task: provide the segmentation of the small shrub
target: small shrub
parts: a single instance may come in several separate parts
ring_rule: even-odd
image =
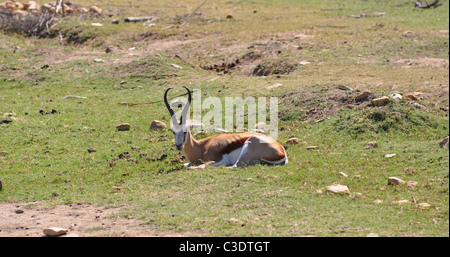
[[[0,11],[0,29],[8,33],[14,33],[23,34],[27,36],[40,36],[43,32],[47,30],[51,27],[55,20],[53,15],[47,12],[38,13],[30,12],[25,13],[16,12]]]

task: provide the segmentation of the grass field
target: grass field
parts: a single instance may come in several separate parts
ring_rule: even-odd
[[[439,143],[449,132],[449,56],[449,25],[448,0],[436,9],[414,9],[414,1],[396,0],[293,1],[288,0],[216,1],[158,1],[95,1],[78,0],[78,4],[89,6],[95,4],[105,10],[101,16],[78,15],[66,16],[40,38],[0,31],[0,116],[13,122],[0,124],[0,203],[30,203],[29,209],[52,206],[89,203],[102,208],[117,210],[111,219],[132,219],[154,231],[210,236],[365,236],[372,232],[382,236],[449,236],[449,149],[439,147]],[[152,121],[159,120],[169,123],[169,115],[162,102],[143,104],[162,100],[165,88],[174,87],[172,94],[183,93],[183,85],[202,90],[203,97],[214,96],[223,99],[228,96],[279,97],[280,128],[278,141],[285,143],[291,136],[305,141],[288,147],[289,164],[285,166],[257,166],[235,169],[209,167],[203,170],[185,170],[179,160],[183,153],[175,151],[172,132],[148,130]],[[397,93],[421,92],[419,100],[404,99],[379,107],[364,104],[343,103],[342,99],[351,99],[361,91],[371,91],[375,97]],[[78,234],[101,236],[134,235],[104,227],[96,227]],[[124,23],[122,19],[129,16],[156,16],[158,20],[148,23]],[[346,195],[329,193],[326,188],[333,184],[347,185],[351,193]],[[417,184],[388,185],[387,177],[397,177]],[[130,123],[131,131],[116,131],[119,123]],[[378,147],[366,151],[365,146],[370,141],[378,141]],[[111,19],[120,19],[119,24],[111,24]],[[254,74],[258,67],[265,75]],[[122,105],[118,103],[142,103],[138,105]],[[313,150],[306,150],[306,146],[319,146]],[[96,148],[97,152],[89,153],[88,148]],[[114,51],[104,52],[109,45]],[[103,23],[100,28],[91,23]],[[84,98],[65,98],[70,95]],[[386,154],[397,154],[387,159]],[[216,64],[217,70],[208,69]],[[201,138],[212,134],[196,135]]]

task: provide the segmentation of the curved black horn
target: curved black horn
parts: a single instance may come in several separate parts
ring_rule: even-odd
[[[182,86],[188,91],[188,101],[185,106],[182,112],[182,114],[180,120],[180,125],[185,123],[186,121],[187,114],[189,110],[190,105],[192,101],[192,97],[191,92],[186,86]]]
[[[164,101],[167,108],[171,116],[173,124],[177,124],[177,121],[174,110],[171,107],[168,101],[167,96],[168,92],[173,88],[168,88],[165,92],[164,97]]]

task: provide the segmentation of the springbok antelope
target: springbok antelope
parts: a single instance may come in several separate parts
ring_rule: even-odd
[[[270,137],[261,134],[249,133],[225,134],[220,134],[199,140],[194,139],[190,132],[191,126],[187,124],[186,119],[192,99],[190,90],[186,87],[184,87],[188,92],[188,101],[182,111],[179,123],[174,111],[171,107],[167,99],[167,94],[173,88],[169,88],[165,91],[164,98],[165,104],[171,116],[172,122],[171,129],[175,136],[175,146],[177,150],[182,150],[185,156],[190,163],[185,164],[185,166],[205,164],[211,164],[215,166],[225,165],[230,168],[261,163],[276,165],[284,165],[288,163],[288,159],[284,148],[281,144]]]

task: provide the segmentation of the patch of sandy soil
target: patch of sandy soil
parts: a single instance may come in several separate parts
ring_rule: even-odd
[[[428,66],[437,68],[448,69],[449,67],[449,59],[439,58],[430,58],[426,57],[424,58],[404,59],[397,60],[396,63],[401,65],[405,67],[422,66]]]
[[[121,208],[111,208],[97,207],[91,204],[82,204],[60,205],[52,207],[45,207],[36,202],[31,202],[27,203],[0,203],[0,237],[40,237],[45,236],[42,230],[52,227],[59,227],[69,229],[69,233],[64,236],[93,237],[159,237],[196,236],[200,236],[200,233],[190,232],[176,232],[158,231],[154,225],[142,225],[143,221],[137,220],[132,218],[114,217],[114,215],[120,213]]]

